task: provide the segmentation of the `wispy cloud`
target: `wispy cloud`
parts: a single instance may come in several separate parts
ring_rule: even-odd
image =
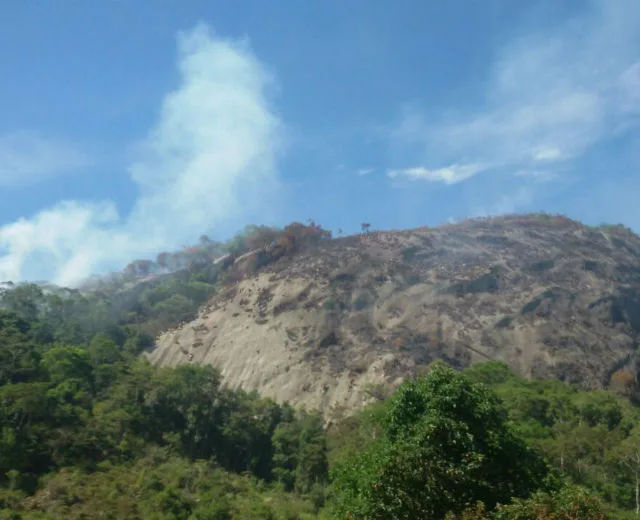
[[[88,156],[70,143],[63,140],[46,137],[34,132],[19,131],[0,136],[0,187],[22,187],[36,183],[48,178],[68,175],[90,165],[90,160]]]
[[[445,184],[455,184],[467,179],[487,168],[479,164],[453,164],[447,167],[432,169],[421,167],[393,170],[388,171],[387,174],[390,178],[394,178],[402,176],[406,177],[412,180],[424,180],[436,182],[441,182]]]
[[[637,116],[640,112],[640,3],[635,0],[595,0],[588,3],[588,10],[553,31],[525,35],[501,49],[495,55],[485,93],[485,109],[472,113],[449,115],[429,113],[414,109],[406,110],[392,134],[394,142],[417,149],[416,162],[421,165],[404,171],[413,172],[413,177],[435,182],[451,183],[452,179],[464,180],[484,171],[505,171],[514,173],[525,170],[552,171],[559,165],[566,165],[621,128],[628,128],[638,123]],[[457,176],[455,172],[463,170],[474,174]],[[389,175],[398,175],[394,169]]]
[[[182,245],[184,241],[195,238],[206,228],[241,218],[251,211],[270,204],[279,191],[276,161],[281,144],[282,127],[266,96],[273,79],[244,42],[234,42],[215,37],[204,24],[178,36],[180,86],[164,98],[158,120],[140,147],[138,160],[128,169],[138,188],[139,196],[130,215],[120,216],[113,202],[90,203],[79,201],[63,202],[32,217],[0,227],[0,280],[39,279],[47,278],[58,284],[71,285],[96,272],[121,266],[132,259]]]

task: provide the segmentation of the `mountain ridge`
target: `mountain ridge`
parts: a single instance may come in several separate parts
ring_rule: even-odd
[[[340,238],[325,238],[292,253],[280,255],[271,261],[256,263],[256,252],[238,256],[228,268],[226,287],[212,298],[193,321],[159,335],[154,349],[145,355],[155,364],[208,363],[218,366],[227,385],[258,391],[272,398],[335,415],[356,410],[385,389],[393,389],[437,358],[459,368],[490,359],[502,360],[526,377],[554,377],[589,389],[605,387],[614,371],[627,368],[635,373],[640,323],[640,237],[620,226],[592,228],[565,217],[535,214],[472,220],[433,228],[371,232]]]

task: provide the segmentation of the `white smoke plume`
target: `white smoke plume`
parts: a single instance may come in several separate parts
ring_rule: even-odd
[[[178,46],[180,85],[164,98],[157,121],[144,140],[135,162],[128,169],[139,195],[131,212],[121,216],[112,200],[95,203],[79,201],[63,201],[34,215],[0,227],[0,281],[46,279],[61,285],[73,286],[93,274],[121,268],[136,257],[151,257],[164,249],[175,249],[197,238],[204,230],[229,221],[242,219],[248,212],[257,212],[276,197],[279,189],[276,162],[281,145],[282,125],[274,113],[267,96],[273,78],[245,44],[215,37],[206,25],[200,24],[190,31],[178,34]]]

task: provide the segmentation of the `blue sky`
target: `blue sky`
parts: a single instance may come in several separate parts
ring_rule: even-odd
[[[8,2],[0,6],[0,173],[0,280],[45,279],[69,285],[88,275],[123,267],[128,261],[195,242],[203,232],[224,240],[247,223],[280,225],[312,217],[329,229],[356,232],[363,220],[383,229],[432,225],[469,216],[544,210],[564,213],[589,223],[622,222],[640,232],[640,2],[636,0],[549,0],[541,1],[477,0],[372,2],[368,0],[188,1],[161,0],[58,2]]]

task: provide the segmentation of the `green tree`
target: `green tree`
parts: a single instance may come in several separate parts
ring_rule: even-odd
[[[499,506],[497,511],[493,516],[493,520],[568,520],[572,519],[581,520],[605,520],[606,516],[601,500],[591,492],[582,488],[573,486],[563,486],[560,490],[553,492],[537,492],[527,499],[516,499],[511,504]]]
[[[39,302],[40,304],[43,294],[42,289],[36,284],[29,283],[17,285],[10,289],[3,292],[2,297],[2,303],[8,309],[29,322],[33,322],[40,316]]]
[[[323,429],[323,424],[322,417],[318,414],[304,414],[301,421],[298,447],[296,472],[295,477],[295,484],[296,490],[302,493],[308,493],[313,489],[314,485],[326,483],[328,474],[327,451],[326,438]]]
[[[636,515],[640,515],[640,427],[637,426],[631,431],[630,435],[619,444],[608,454],[609,458],[620,469],[622,479],[631,481],[634,489],[635,509]]]
[[[548,470],[542,459],[514,434],[508,425],[506,412],[495,395],[484,386],[438,363],[425,377],[405,383],[389,401],[383,421],[384,435],[333,471],[334,510],[339,516],[357,519],[400,519],[443,518],[448,511],[459,512],[481,500],[491,509],[498,503],[507,503],[514,497],[526,497],[536,490],[545,488]]]
[[[0,309],[0,385],[10,382],[22,382],[34,379],[38,377],[40,354],[36,345],[31,337],[31,325],[15,313]]]
[[[89,388],[92,378],[92,367],[89,354],[86,350],[77,347],[69,346],[55,346],[45,352],[42,359],[42,367],[47,372],[50,382],[54,385],[59,385],[69,381],[77,381],[80,386],[84,388]]]
[[[300,436],[300,431],[299,424],[293,421],[280,423],[276,428],[272,436],[272,441],[274,452],[272,460],[273,469],[272,470],[274,479],[282,485],[286,491],[293,491],[295,487],[296,477],[296,468],[298,461],[298,455]]]
[[[0,485],[11,470],[17,471],[22,477],[35,476],[50,469],[52,463],[49,442],[53,435],[51,426],[54,422],[53,416],[54,412],[47,396],[49,385],[45,382],[39,383],[28,383],[6,384],[0,387]]]
[[[123,368],[123,356],[122,349],[111,339],[105,333],[101,333],[93,337],[88,349],[88,353],[94,370],[94,380],[96,392],[105,391],[110,385],[114,384]]]

